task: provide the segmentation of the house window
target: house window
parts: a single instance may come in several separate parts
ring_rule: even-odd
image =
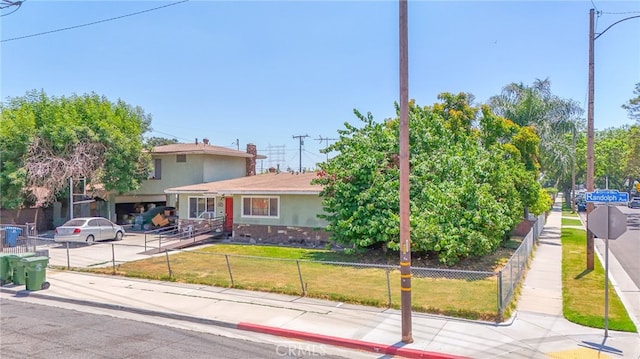
[[[279,217],[279,197],[266,197],[256,196],[254,197],[242,197],[242,213],[243,217]]]
[[[210,218],[212,215],[215,216],[215,198],[205,197],[189,197],[189,206],[188,211],[190,219],[205,218]]]
[[[186,154],[180,154],[176,155],[176,162],[181,163],[182,161],[182,163],[186,162]]]
[[[151,167],[149,173],[149,179],[157,179],[157,180],[161,179],[161,159],[154,159]]]

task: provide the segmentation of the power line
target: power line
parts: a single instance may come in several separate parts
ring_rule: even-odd
[[[629,11],[625,12],[601,12],[601,14],[614,15],[618,15],[635,14],[640,13],[640,11]]]
[[[3,10],[12,6],[16,6],[18,7],[14,10],[6,14],[0,15],[0,17],[6,16],[11,14],[17,11],[21,6],[24,1],[16,1],[6,0],[2,0],[2,3],[4,3],[7,5],[0,5],[0,10]]]
[[[154,133],[158,133],[164,135],[169,136],[176,139],[179,139],[187,141],[192,141],[189,139],[181,138],[181,137],[168,133],[156,130],[150,130],[150,132]]]
[[[0,41],[1,42],[5,42],[12,41],[34,37],[68,30],[84,27],[101,23],[107,22],[141,14],[184,3],[190,0],[183,0],[180,1],[157,7],[128,14],[123,15],[115,17],[92,22],[84,24],[67,27],[28,35],[6,39]]]

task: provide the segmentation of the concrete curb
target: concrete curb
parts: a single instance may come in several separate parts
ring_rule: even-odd
[[[184,321],[252,332],[307,341],[388,355],[396,355],[408,358],[441,359],[470,359],[466,357],[407,348],[397,345],[386,345],[363,341],[279,328],[243,322],[235,323],[180,314],[164,312],[113,304],[48,295],[39,291],[31,291],[24,289],[17,289],[0,287],[0,292],[12,294],[18,297],[31,297],[46,300],[57,301],[72,304],[126,312],[148,316],[152,316],[175,320]]]
[[[448,359],[468,359],[464,357],[414,349],[404,348],[398,345],[384,345],[363,341],[310,333],[247,323],[242,322],[237,324],[238,329],[272,335],[298,339],[337,346],[347,347],[353,349],[368,351],[388,355],[397,355],[408,358]]]

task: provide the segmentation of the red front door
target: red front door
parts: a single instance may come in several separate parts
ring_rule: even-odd
[[[232,232],[233,228],[233,198],[231,197],[226,197],[225,200],[225,212],[224,231],[227,232]]]

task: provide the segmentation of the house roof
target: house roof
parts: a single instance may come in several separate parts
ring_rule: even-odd
[[[304,173],[291,173],[287,172],[273,173],[268,173],[225,180],[184,186],[166,189],[164,193],[171,194],[181,194],[218,195],[251,194],[256,195],[283,194],[309,194],[318,195],[322,189],[322,185],[312,185],[311,180],[317,177],[317,173],[313,171]]]
[[[152,154],[198,154],[217,155],[233,157],[241,157],[248,158],[252,157],[252,154],[234,149],[202,143],[178,143],[176,144],[171,144],[154,147]],[[266,156],[257,154],[256,159],[266,159]]]

